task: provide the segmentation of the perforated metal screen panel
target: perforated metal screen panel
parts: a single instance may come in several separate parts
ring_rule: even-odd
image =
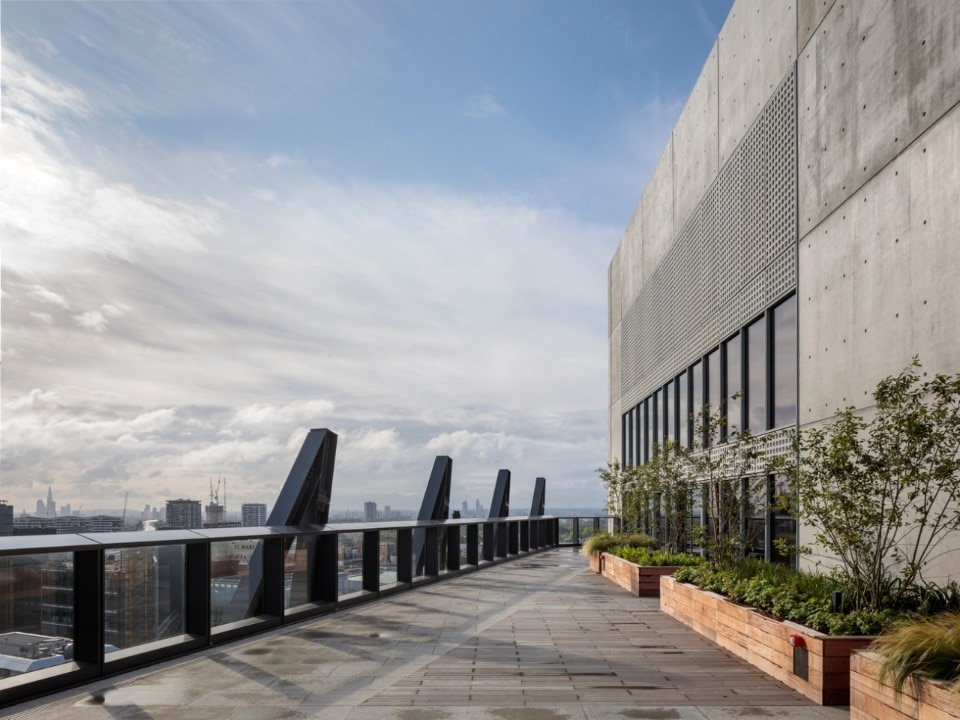
[[[621,340],[621,390],[623,407],[631,407],[776,301],[796,288],[797,199],[796,66],[783,80],[676,237],[663,260],[645,284],[623,318]]]

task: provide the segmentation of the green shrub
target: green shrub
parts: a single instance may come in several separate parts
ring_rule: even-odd
[[[891,626],[901,615],[891,609],[876,611],[865,610],[833,612],[831,596],[834,591],[844,592],[844,586],[838,581],[828,576],[799,571],[753,559],[746,559],[721,571],[707,566],[682,568],[673,575],[679,581],[694,584],[706,590],[724,595],[733,601],[749,605],[779,620],[788,620],[831,635],[869,635],[876,634]]]
[[[654,548],[657,544],[656,540],[648,535],[637,533],[625,535],[615,535],[601,531],[590,536],[583,542],[583,553],[588,556],[595,552],[609,552],[616,547],[647,548]]]
[[[704,564],[705,560],[698,556],[685,553],[670,553],[654,550],[644,547],[617,546],[611,549],[610,553],[638,565],[649,566],[695,566]]]
[[[955,692],[960,692],[960,613],[947,613],[931,619],[903,623],[881,636],[870,647],[885,657],[880,670],[880,681],[890,680],[896,692],[901,692],[904,684],[909,677],[950,681]]]

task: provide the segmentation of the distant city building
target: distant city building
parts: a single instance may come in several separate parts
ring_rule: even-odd
[[[13,506],[7,504],[3,501],[0,501],[0,536],[8,536],[13,534]]]
[[[187,529],[202,527],[201,508],[201,502],[198,500],[182,499],[170,500],[166,501],[166,521],[168,527]]]
[[[204,524],[207,526],[217,526],[222,525],[225,521],[225,509],[223,505],[215,502],[212,502],[205,506],[206,519]]]
[[[97,515],[88,517],[72,516],[63,515],[55,518],[22,515],[13,519],[13,535],[64,534],[94,532],[119,532],[123,530],[122,518],[118,516]]]
[[[38,499],[36,506],[36,517],[46,518],[47,514],[46,509],[46,505],[42,499]]]
[[[66,647],[71,641],[67,638],[50,636],[21,632],[9,632],[0,634],[0,679],[6,678],[65,663],[64,654]]]
[[[392,519],[392,513],[391,506],[385,504],[383,512],[383,519],[388,520]]]
[[[259,527],[266,525],[267,511],[266,503],[244,503],[241,507],[241,525],[248,527]]]
[[[80,521],[86,526],[84,532],[100,533],[105,532],[119,532],[123,531],[123,519],[119,516],[96,515],[86,518],[75,518]],[[71,529],[66,532],[76,532]]]
[[[59,513],[60,517],[72,515],[72,506],[68,503],[61,506]]]
[[[64,515],[50,521],[58,534],[80,533],[89,530],[89,526],[87,522],[88,518],[81,518],[77,516],[68,516]]]
[[[375,522],[377,519],[377,504],[374,502],[368,501],[364,503],[364,522]]]
[[[464,518],[469,517],[469,508],[468,501],[464,500],[461,507],[461,516]]]

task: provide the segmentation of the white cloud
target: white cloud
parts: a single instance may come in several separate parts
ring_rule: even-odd
[[[32,296],[47,304],[55,305],[61,308],[68,309],[70,306],[66,299],[60,295],[47,289],[40,285],[34,285],[30,290]]]
[[[271,456],[285,451],[284,447],[274,436],[264,436],[251,440],[231,440],[219,443],[188,452],[181,457],[177,465],[183,469],[209,472],[232,471],[243,465],[259,462]]]
[[[392,428],[381,430],[367,428],[344,434],[343,442],[344,449],[349,455],[358,456],[392,454],[401,451],[403,446],[396,429]]]
[[[38,388],[34,388],[27,394],[5,403],[5,407],[9,410],[15,411],[25,408],[31,408],[40,405],[57,405],[59,402],[59,398],[56,393],[48,392]]]
[[[271,190],[260,188],[255,188],[250,191],[251,196],[255,199],[264,202],[274,202],[278,197],[278,193]]]
[[[297,161],[293,158],[282,154],[272,154],[267,158],[266,163],[270,168],[275,169],[283,167],[296,165]]]
[[[468,101],[464,113],[468,117],[475,119],[483,119],[501,116],[508,114],[501,104],[494,98],[492,94],[486,92],[472,96]]]
[[[179,170],[167,195],[151,173],[118,180],[70,155],[76,139],[62,121],[46,123],[42,132],[28,120],[83,112],[83,104],[47,89],[28,96],[51,107],[35,112],[21,100],[16,120],[1,129],[0,173],[17,181],[0,184],[0,231],[4,236],[4,335],[4,415],[4,489],[19,506],[30,505],[36,482],[56,481],[60,502],[96,501],[102,506],[129,488],[132,501],[158,503],[161,493],[191,495],[214,472],[228,472],[238,493],[269,502],[288,470],[308,427],[329,427],[340,434],[334,504],[411,497],[416,504],[436,453],[454,455],[454,490],[487,495],[498,467],[509,466],[520,476],[548,475],[561,487],[591,473],[604,455],[606,359],[604,248],[613,232],[559,210],[504,196],[467,195],[439,187],[338,182],[307,175],[291,190],[265,181],[263,155],[227,158],[198,151]],[[192,179],[196,166],[241,179],[213,189]],[[490,95],[475,107],[483,118],[505,112]],[[276,170],[294,162],[278,153],[265,161]],[[249,203],[252,181],[259,186],[264,203]],[[83,330],[97,332],[96,342],[84,342]]]
[[[511,437],[503,432],[485,432],[479,433],[461,429],[453,432],[443,433],[431,438],[426,444],[427,449],[438,454],[450,455],[456,457],[466,455],[471,455],[479,458],[508,459],[519,459],[523,454],[523,444],[519,439]]]
[[[79,88],[69,86],[57,80],[30,63],[20,55],[8,49],[5,43],[0,49],[0,61],[3,67],[2,84],[5,122],[12,119],[22,121],[25,114],[40,120],[49,121],[60,115],[68,115],[87,116],[91,114],[91,108],[85,95]]]
[[[288,427],[294,424],[306,422],[311,423],[314,428],[334,413],[335,405],[328,400],[316,399],[312,400],[295,401],[281,406],[265,403],[256,403],[239,409],[235,414],[231,424],[243,426],[266,428],[278,425]]]
[[[83,327],[94,331],[100,333],[104,332],[108,326],[108,322],[104,316],[100,311],[88,311],[75,317],[78,324]]]

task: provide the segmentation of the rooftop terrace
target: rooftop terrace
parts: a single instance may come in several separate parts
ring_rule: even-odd
[[[633,597],[592,572],[576,549],[562,548],[536,554],[256,636],[45,698],[0,710],[0,716],[80,720],[273,720],[297,718],[435,720],[470,718],[496,720],[595,720],[611,718],[720,718],[781,717],[817,720],[848,717],[845,709],[819,707],[660,613],[657,600]]]

